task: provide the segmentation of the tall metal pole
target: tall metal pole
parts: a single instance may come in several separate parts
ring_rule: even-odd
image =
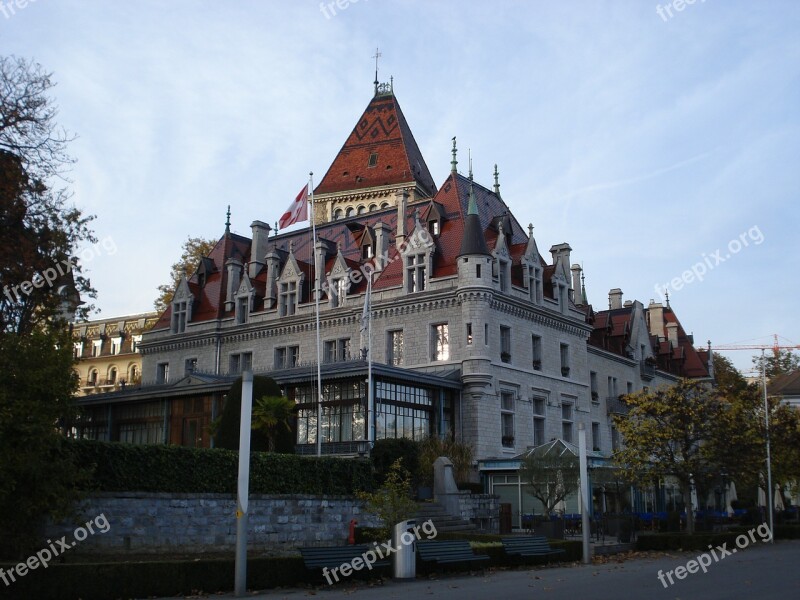
[[[580,477],[580,499],[581,507],[583,553],[582,562],[585,564],[591,564],[589,508],[588,479],[588,467],[586,443],[586,432],[584,422],[579,422],[578,427],[579,455]]]
[[[767,493],[768,505],[769,524],[771,535],[770,542],[774,544],[774,517],[773,512],[774,508],[773,499],[773,493],[771,467],[770,439],[769,422],[769,410],[767,390],[767,383],[765,371],[765,360],[764,349],[762,348],[762,378],[765,413],[766,439],[766,455],[768,495]]]
[[[313,172],[309,172],[309,187],[311,199],[311,217],[312,225],[314,276],[315,282],[317,289],[315,295],[315,317],[317,361],[317,388],[318,393],[317,408],[316,441],[316,453],[319,458],[321,455],[321,431],[322,409],[321,360],[320,321],[319,298],[321,293],[322,283],[320,273],[317,272],[317,244],[315,222],[314,204],[313,183]]]
[[[372,301],[371,295],[372,291],[372,273],[369,274],[367,297],[368,307],[368,329],[367,333],[368,341],[367,355],[368,361],[368,392],[367,425],[367,436],[370,447],[371,448],[375,440],[374,429],[374,398],[372,370],[371,338],[372,322],[372,309],[371,305]]]
[[[248,504],[251,430],[253,383],[253,372],[248,370],[243,372],[241,407],[237,496],[236,527],[235,580],[235,596],[240,597],[246,596],[247,543]]]

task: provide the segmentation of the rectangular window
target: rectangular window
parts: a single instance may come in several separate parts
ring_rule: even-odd
[[[285,347],[279,347],[274,349],[274,369],[283,369],[287,367],[286,359],[287,353]]]
[[[393,331],[389,331],[387,335],[387,363],[391,365],[398,366],[403,364],[403,330],[397,330]]]
[[[633,383],[629,381],[627,382],[626,383],[626,393],[628,394],[632,394],[633,392]]]
[[[293,346],[288,348],[288,367],[291,368],[298,366],[300,361],[299,346]]]
[[[501,358],[502,362],[507,363],[511,363],[511,330],[509,327],[501,326],[500,329],[501,351]]]
[[[248,352],[244,353],[230,354],[229,365],[229,374],[238,374],[252,369],[252,352]]]
[[[426,267],[425,263],[426,259],[426,254],[415,254],[407,257],[407,291],[410,293],[424,291],[425,287]]]
[[[532,335],[532,366],[534,370],[542,370],[542,341],[540,336],[536,335]]]
[[[97,357],[101,355],[102,347],[102,340],[94,340],[92,343],[92,357]]]
[[[112,339],[111,342],[111,355],[115,355],[119,354],[120,348],[120,338],[116,338],[118,339]]]
[[[467,323],[466,326],[466,341],[467,345],[472,345],[473,343],[473,336],[472,323]]]
[[[242,298],[238,298],[237,302],[236,321],[239,324],[243,324],[247,322],[248,315],[249,311],[249,297]]]
[[[563,377],[568,377],[570,372],[570,366],[569,345],[565,344],[560,344],[561,369],[561,373]]]
[[[616,452],[619,448],[620,443],[618,430],[613,425],[611,431],[612,452]]]
[[[191,374],[196,370],[197,364],[197,358],[189,358],[185,360],[185,375]]]
[[[514,422],[515,400],[515,393],[511,391],[501,391],[501,426],[502,446],[505,448],[514,448]]]
[[[444,361],[449,360],[450,356],[449,351],[449,337],[448,324],[440,324],[432,325],[431,342],[432,350],[431,357],[433,361]]]
[[[499,287],[501,292],[508,292],[508,285],[507,262],[503,261],[499,261],[498,266]]]
[[[293,281],[280,284],[279,303],[279,316],[290,316],[295,314],[297,305],[297,282]]]
[[[599,402],[599,398],[597,377],[597,373],[591,370],[590,375],[590,381],[591,401],[595,403]]]
[[[169,382],[169,363],[158,363],[157,365],[156,382],[159,384],[164,384]]]
[[[350,338],[343,338],[338,340],[337,341],[337,360],[342,361],[349,360],[350,356]]]
[[[326,363],[330,363],[335,362],[336,358],[336,340],[329,340],[324,342],[323,355],[323,361]]]
[[[592,443],[593,451],[600,451],[601,447],[600,432],[600,424],[597,422],[592,422]]]
[[[566,442],[573,443],[573,404],[570,402],[562,402],[562,439]]]
[[[481,264],[477,263],[479,264],[476,264],[476,278],[480,279],[482,274]]]
[[[612,398],[616,397],[618,395],[617,390],[617,377],[608,377],[608,396]]]
[[[484,326],[484,342],[487,347],[489,344],[489,329],[488,324],[487,322]]]
[[[545,443],[545,418],[546,402],[544,398],[533,398],[532,402],[533,408],[533,446],[539,446]]]
[[[141,341],[142,337],[141,335],[132,335],[131,338],[131,352],[136,352],[138,351],[138,347]]]
[[[172,317],[172,329],[173,333],[181,333],[185,331],[187,319],[187,304],[186,300],[181,302],[174,302],[172,308],[173,312]]]

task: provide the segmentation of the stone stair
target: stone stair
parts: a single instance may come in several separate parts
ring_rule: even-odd
[[[449,515],[441,505],[435,502],[418,502],[415,517],[418,525],[430,519],[438,532],[462,532],[477,531],[477,526],[466,520]]]

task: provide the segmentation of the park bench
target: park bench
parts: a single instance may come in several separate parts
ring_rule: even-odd
[[[490,558],[488,555],[475,555],[468,540],[449,540],[447,541],[421,541],[417,542],[417,553],[421,561],[426,562],[432,562],[438,564],[476,562],[486,561]]]
[[[516,536],[501,539],[505,553],[509,556],[513,556],[526,557],[551,555],[564,553],[565,549],[551,549],[546,538],[542,536]]]
[[[329,569],[337,568],[346,563],[350,563],[355,557],[362,557],[364,553],[375,549],[371,546],[365,545],[347,545],[345,546],[321,547],[303,547],[299,549],[307,569],[322,569],[327,567]],[[387,558],[371,564],[374,567],[390,566],[390,562]]]

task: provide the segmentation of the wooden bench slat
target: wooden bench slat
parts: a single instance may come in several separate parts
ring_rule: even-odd
[[[468,562],[489,560],[489,555],[475,555],[468,541],[464,540],[455,540],[453,541],[427,541],[418,543],[417,550],[422,561],[428,562],[445,563]]]
[[[506,555],[525,557],[541,556],[565,553],[565,549],[552,549],[546,539],[542,536],[501,538]]]
[[[307,569],[335,568],[352,561],[355,557],[361,557],[370,550],[375,551],[373,547],[366,545],[351,545],[347,546],[323,547],[304,547],[299,549],[305,565]],[[391,564],[387,558],[373,563],[373,567],[378,566],[387,566]]]

